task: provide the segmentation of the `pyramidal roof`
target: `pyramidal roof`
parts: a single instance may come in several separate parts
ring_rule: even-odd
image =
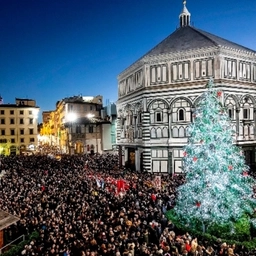
[[[245,47],[220,37],[204,31],[191,26],[190,25],[190,18],[191,14],[189,12],[186,7],[186,1],[183,1],[183,8],[179,17],[180,23],[180,27],[171,34],[147,53],[143,57],[151,56],[169,53],[176,52],[192,50],[211,47],[226,47],[243,51],[251,52],[256,54],[256,51]]]

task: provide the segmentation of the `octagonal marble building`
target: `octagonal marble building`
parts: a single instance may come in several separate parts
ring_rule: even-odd
[[[216,88],[222,92],[221,102],[226,108],[231,119],[235,131],[234,142],[243,148],[246,160],[252,171],[255,171],[256,121],[256,51],[250,49],[196,28],[190,25],[190,14],[184,0],[182,12],[179,16],[180,26],[171,34],[138,60],[118,75],[117,127],[117,144],[119,148],[120,163],[138,171],[169,173],[182,173],[182,166],[183,148],[188,139],[187,128],[193,120],[193,110],[201,94],[205,91],[208,80],[213,77]]]

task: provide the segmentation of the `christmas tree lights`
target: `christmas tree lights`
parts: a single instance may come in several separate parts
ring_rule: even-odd
[[[186,177],[186,183],[178,188],[178,195],[174,211],[184,225],[192,227],[201,222],[203,229],[215,224],[231,224],[238,220],[243,216],[252,216],[256,205],[256,200],[252,198],[254,180],[248,175],[249,169],[245,162],[243,153],[241,149],[233,144],[233,132],[230,120],[220,102],[222,92],[215,89],[213,80],[210,80],[207,85],[207,90],[202,96],[194,113],[194,121],[189,127],[188,132],[190,136],[188,143],[184,148],[183,161],[183,167]]]

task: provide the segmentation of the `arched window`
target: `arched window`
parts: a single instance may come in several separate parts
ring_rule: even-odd
[[[162,138],[162,130],[163,129],[159,128],[157,130],[157,138]]]
[[[159,100],[154,102],[149,106],[150,116],[150,122],[153,123],[168,123],[168,113],[167,108],[168,110],[168,105],[163,101],[161,100]]]
[[[228,115],[231,120],[234,120],[234,110],[233,106],[230,107],[229,105],[228,110]]]
[[[180,127],[179,130],[179,137],[185,137],[185,131],[184,127]]]
[[[189,137],[189,132],[188,129],[189,131],[189,126],[186,126],[185,131],[185,137]]]
[[[184,98],[180,98],[180,99],[175,100],[172,105],[172,109],[171,113],[172,123],[179,122],[189,122],[191,118],[191,111],[192,111],[190,102]]]
[[[168,127],[164,127],[162,133],[164,138],[168,138]]]
[[[143,113],[139,112],[137,118],[137,123],[140,124],[141,124],[142,120],[142,114]]]
[[[158,122],[162,122],[162,112],[156,112],[155,115],[155,121]]]
[[[185,115],[184,111],[185,113],[184,109],[179,109],[178,112],[178,121],[184,121],[185,119]]]
[[[253,106],[254,104],[252,100],[249,96],[245,96],[242,100],[242,111],[240,113],[240,118],[244,120],[252,120],[253,118]]]
[[[178,128],[176,127],[175,126],[172,130],[172,134],[173,138],[177,138],[178,136]]]
[[[152,128],[151,131],[151,138],[156,138],[156,132],[155,128]]]

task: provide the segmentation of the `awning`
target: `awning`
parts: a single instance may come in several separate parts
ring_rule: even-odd
[[[0,231],[19,221],[19,218],[6,212],[2,210],[0,210]]]

